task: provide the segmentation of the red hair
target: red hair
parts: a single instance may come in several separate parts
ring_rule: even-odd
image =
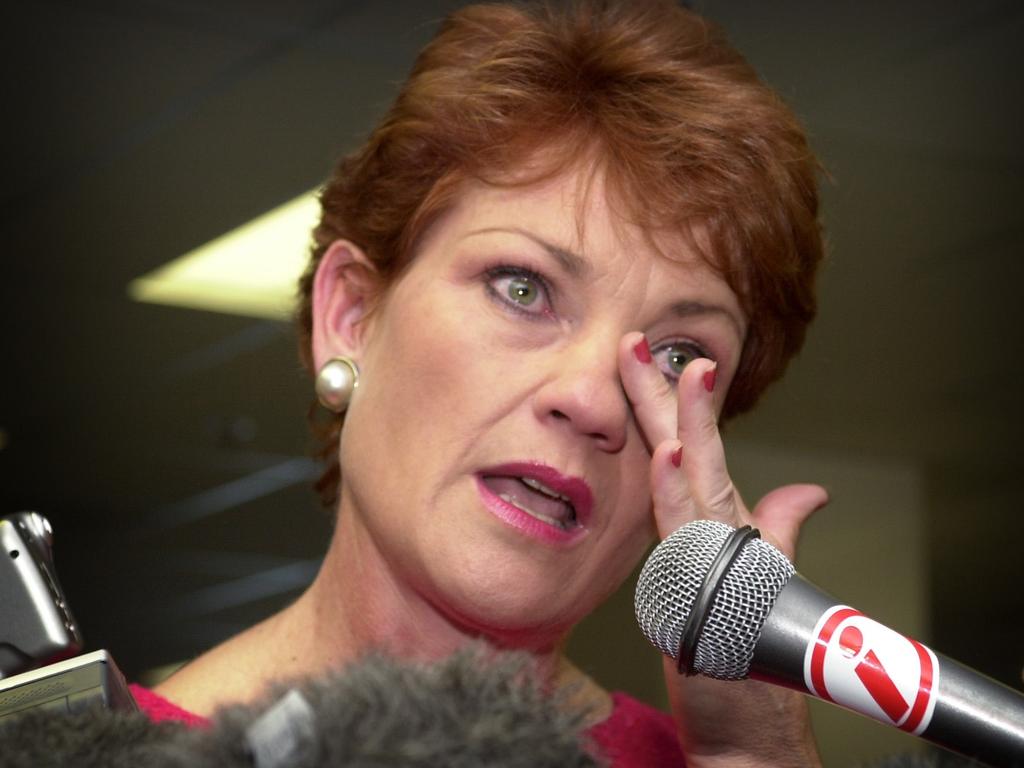
[[[307,366],[311,364],[312,281],[321,258],[332,241],[343,237],[359,245],[376,267],[384,291],[413,256],[419,238],[450,206],[463,180],[474,178],[497,184],[524,184],[548,178],[585,159],[598,160],[613,203],[625,219],[649,230],[683,233],[737,294],[750,322],[737,372],[723,406],[724,419],[750,408],[803,344],[806,327],[815,314],[814,276],[823,253],[816,189],[820,169],[797,119],[711,22],[666,0],[623,2],[594,0],[557,8],[547,5],[481,5],[465,7],[449,17],[418,58],[394,105],[361,148],[343,158],[321,192],[322,217],[314,232],[313,256],[300,283],[300,348]],[[317,487],[332,500],[339,476],[336,460]],[[323,456],[333,456],[341,417],[328,426]],[[537,157],[542,161],[524,178],[524,160]]]

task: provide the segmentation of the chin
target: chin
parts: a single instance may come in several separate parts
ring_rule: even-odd
[[[492,568],[481,578],[474,578],[472,570],[466,569],[453,581],[447,580],[440,588],[435,605],[462,633],[472,636],[483,636],[500,647],[519,648],[537,651],[550,650],[588,613],[596,607],[602,596],[573,594],[558,589],[559,581],[551,579],[523,579],[521,572],[511,572],[503,579]]]
[[[511,615],[504,613],[484,612],[453,613],[448,617],[460,630],[463,635],[470,639],[482,638],[495,647],[507,650],[521,650],[536,653],[548,653],[558,647],[572,628],[572,623],[565,624],[564,617],[558,617],[549,624],[538,624],[536,615],[530,616],[528,621],[521,615]]]

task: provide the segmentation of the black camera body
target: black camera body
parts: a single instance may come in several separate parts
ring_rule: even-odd
[[[52,551],[52,529],[46,518],[35,512],[27,511],[0,518],[0,678],[8,677],[30,669],[52,663],[79,653],[82,647],[81,633],[69,610],[54,567]]]

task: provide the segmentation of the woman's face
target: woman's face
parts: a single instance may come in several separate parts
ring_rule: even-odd
[[[687,360],[700,355],[718,360],[716,395],[719,405],[736,370],[746,322],[732,290],[677,239],[660,240],[661,256],[635,229],[613,218],[598,176],[588,188],[576,173],[529,188],[467,187],[456,206],[429,231],[412,262],[366,325],[358,355],[362,378],[347,418],[342,441],[342,532],[365,549],[359,562],[385,570],[408,598],[424,601],[463,627],[512,640],[526,635],[538,643],[553,643],[611,593],[629,573],[653,537],[649,477],[650,452],[622,389],[617,363],[618,342],[627,331],[644,331],[655,361],[671,381]]]

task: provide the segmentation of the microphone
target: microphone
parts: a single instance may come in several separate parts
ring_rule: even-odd
[[[699,520],[680,527],[655,548],[638,577],[634,607],[641,629],[651,643],[678,662],[679,672],[729,680],[752,678],[784,686],[827,700],[996,767],[1024,766],[1024,695],[956,662],[840,603],[799,576],[787,558],[749,526],[736,529],[717,521]]]

